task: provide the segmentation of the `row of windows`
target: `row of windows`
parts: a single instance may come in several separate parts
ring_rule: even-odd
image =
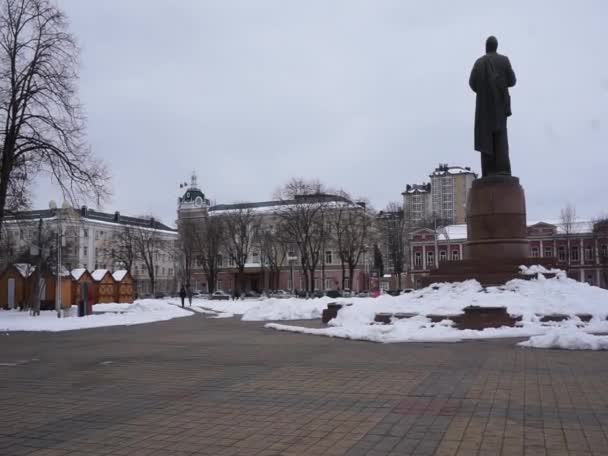
[[[570,252],[570,260],[575,261],[579,261],[580,257],[580,251],[579,246],[572,246]],[[559,246],[557,250],[557,257],[559,261],[566,261],[567,249],[565,246]],[[591,261],[594,257],[594,249],[590,246],[586,246],[584,250],[584,259]],[[554,250],[552,246],[545,246],[543,250],[544,257],[554,257]],[[600,253],[602,257],[608,257],[608,245],[602,245],[600,249]],[[539,257],[540,252],[539,247],[535,246],[531,248],[531,257]]]
[[[435,265],[435,254],[432,250],[426,252],[426,261],[427,267],[431,267]],[[422,252],[415,252],[414,259],[414,265],[419,267],[422,266]],[[451,255],[451,260],[455,261],[460,259],[460,250],[452,250]],[[439,261],[443,262],[447,260],[447,251],[442,249],[439,253]]]

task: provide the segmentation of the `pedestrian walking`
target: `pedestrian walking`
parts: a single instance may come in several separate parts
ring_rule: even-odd
[[[180,295],[181,300],[181,304],[182,308],[184,307],[186,295],[186,291],[183,285],[182,285],[180,289],[179,295]]]

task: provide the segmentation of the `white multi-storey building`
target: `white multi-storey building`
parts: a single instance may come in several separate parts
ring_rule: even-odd
[[[92,271],[99,269],[107,269],[111,271],[126,268],[124,262],[116,252],[120,244],[124,242],[124,233],[129,232],[134,239],[137,234],[153,236],[153,257],[155,277],[155,291],[162,293],[174,292],[176,287],[176,251],[175,247],[178,237],[178,231],[152,218],[133,217],[122,215],[118,212],[106,213],[90,209],[84,206],[77,210],[65,204],[64,207],[41,210],[23,211],[6,218],[3,229],[3,247],[0,262],[0,269],[12,262],[18,261],[35,245],[39,230],[55,233],[62,232],[61,264],[67,270],[82,268]],[[134,252],[131,273],[137,282],[138,292],[142,294],[152,293],[148,271],[135,245],[131,245]],[[54,233],[49,239],[54,239]]]

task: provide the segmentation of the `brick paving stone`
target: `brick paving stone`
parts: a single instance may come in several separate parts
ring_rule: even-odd
[[[608,455],[608,362],[606,353],[518,349],[515,340],[470,341],[457,344],[402,344],[384,345],[283,333],[264,329],[261,323],[245,323],[234,319],[214,320],[200,316],[131,327],[104,328],[62,333],[12,333],[0,360],[0,455],[86,456],[299,455],[437,455],[441,456]]]

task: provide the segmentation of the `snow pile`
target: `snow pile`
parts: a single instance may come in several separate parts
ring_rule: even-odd
[[[336,337],[384,342],[433,341],[454,341],[473,338],[526,337],[545,334],[553,328],[569,328],[576,331],[577,325],[583,325],[586,332],[608,332],[608,291],[569,279],[562,271],[553,278],[547,279],[541,275],[531,280],[512,280],[503,286],[483,288],[476,280],[454,283],[435,284],[423,289],[396,297],[385,295],[375,298],[362,298],[333,300],[339,303],[351,302],[352,306],[344,306],[326,328],[315,329],[269,323],[267,327],[279,330]],[[508,314],[521,316],[521,321],[514,327],[490,328],[483,330],[457,330],[448,319],[438,323],[432,323],[428,315],[459,315],[466,306],[493,307],[506,307]],[[374,324],[375,315],[382,312],[393,313],[418,313],[414,318],[393,319],[390,325]],[[541,322],[542,317],[553,314],[565,314],[570,318],[560,322]],[[589,323],[583,321],[582,314],[591,315]]]
[[[520,273],[524,275],[536,275],[546,273],[551,273],[555,274],[563,272],[561,270],[552,268],[550,269],[545,268],[543,265],[533,265],[529,266],[521,265],[519,268]]]
[[[608,350],[608,336],[605,335],[601,336],[589,334],[577,328],[568,327],[551,331],[545,334],[532,337],[528,340],[517,344],[524,347],[541,348],[553,348],[573,350]]]
[[[245,300],[193,300],[192,306],[193,310],[201,309],[206,310],[211,310],[222,314],[241,315],[242,321],[267,321],[288,320],[321,319],[322,312],[330,302],[335,302],[335,299],[324,297],[325,298],[307,299],[290,298],[288,299],[280,299],[274,298]],[[218,318],[228,318],[223,316]]]
[[[150,300],[139,300],[132,304],[120,304],[114,303],[94,305],[94,315],[78,318],[77,313],[70,309],[64,314],[72,315],[58,319],[55,311],[42,311],[38,317],[30,316],[28,312],[21,312],[16,310],[0,311],[0,331],[61,331],[110,326],[131,325],[168,320],[175,318],[191,316],[191,312],[174,306],[164,301],[148,299]]]

